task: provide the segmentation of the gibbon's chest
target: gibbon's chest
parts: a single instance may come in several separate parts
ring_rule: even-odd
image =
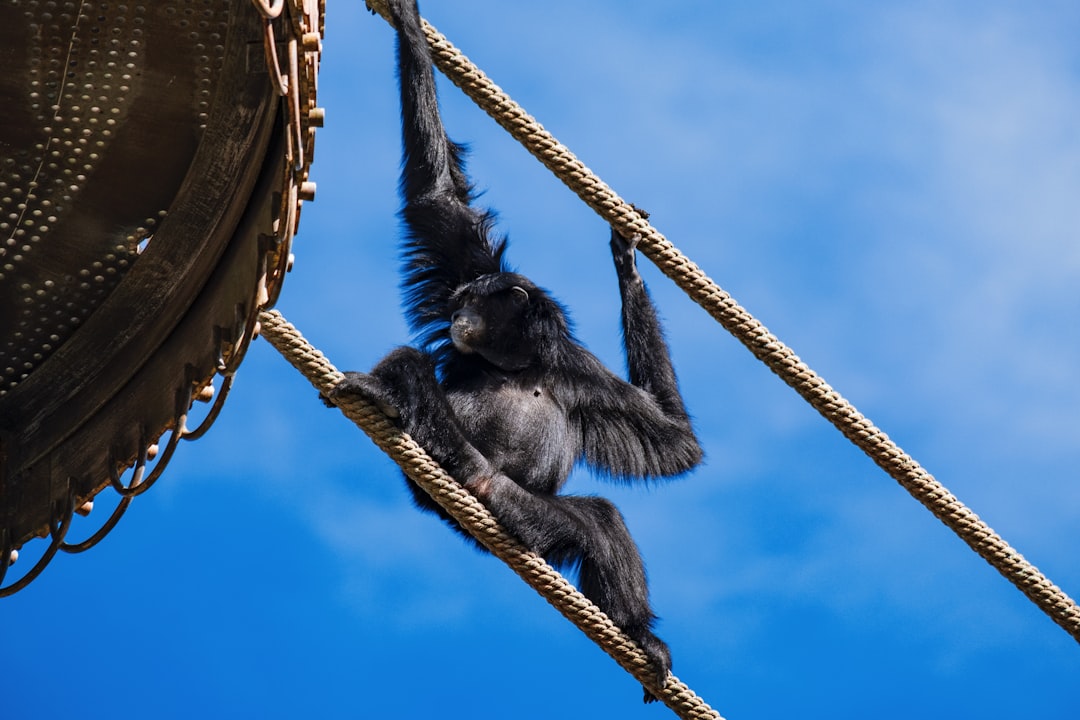
[[[565,411],[551,394],[539,385],[521,385],[506,381],[464,391],[448,390],[447,397],[466,435],[479,451],[510,477],[525,485],[539,490],[541,486],[558,485],[570,471],[580,450],[580,441],[573,433]]]

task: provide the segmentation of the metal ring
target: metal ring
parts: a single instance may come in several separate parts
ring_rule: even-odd
[[[40,574],[53,558],[63,542],[64,537],[70,527],[74,510],[74,486],[69,477],[66,507],[63,512],[63,517],[59,523],[55,523],[55,516],[49,519],[51,541],[49,547],[35,565],[19,580],[6,587],[0,588],[0,597],[4,597],[14,594],[28,585]],[[6,575],[6,566],[10,564],[10,550],[8,550],[8,558],[4,562]],[[5,540],[5,546],[10,542]]]
[[[83,552],[95,546],[115,527],[131,503],[133,496],[127,495],[121,497],[118,505],[108,519],[93,535],[78,543],[70,544],[66,542],[60,542],[59,549],[64,552],[74,554]]]
[[[140,450],[134,466],[132,480],[125,486],[120,480],[119,464],[111,456],[109,461],[110,473],[110,483],[116,492],[124,497],[132,497],[136,494],[134,490],[141,485],[143,476],[148,458],[150,444],[140,440]]]
[[[286,232],[282,242],[277,246],[275,259],[276,261],[272,274],[268,276],[276,281],[268,284],[271,289],[268,301],[266,307],[269,308],[275,305],[280,295],[284,282],[284,276],[288,272],[289,258],[291,252],[293,235],[291,232]]]
[[[175,450],[186,431],[186,417],[192,401],[193,385],[185,382],[186,390],[183,399],[178,402],[177,411],[171,436],[165,449],[157,461],[153,470],[147,478],[137,487],[132,489],[131,496],[137,496],[149,489],[157,480],[167,466]]]
[[[301,124],[298,44],[296,36],[290,36],[287,47],[288,47],[289,72],[287,86],[289,97],[289,124],[294,136],[293,140],[296,146],[296,154],[294,158],[294,172],[301,172],[305,164],[304,159],[304,142]]]
[[[264,47],[264,53],[271,80],[278,95],[285,96],[288,94],[289,85],[288,76],[282,74],[277,56],[276,47],[276,40],[272,24],[270,20],[265,20]]]
[[[228,374],[223,376],[223,380],[221,388],[214,399],[214,403],[207,415],[196,429],[184,432],[181,439],[188,440],[195,440],[199,438],[208,431],[220,413],[221,410],[232,386],[235,374]]]
[[[281,13],[284,8],[285,0],[252,0],[253,4],[263,17],[269,20],[276,19]]]
[[[119,463],[110,458],[110,483],[119,494],[126,498],[134,497],[142,494],[154,484],[168,464],[181,438],[186,432],[185,426],[188,409],[192,401],[193,384],[185,381],[186,391],[181,399],[178,391],[178,400],[174,422],[169,441],[164,451],[158,459],[149,476],[143,479],[148,456],[149,443],[143,439],[140,443],[140,450],[132,480],[126,485],[120,482]]]

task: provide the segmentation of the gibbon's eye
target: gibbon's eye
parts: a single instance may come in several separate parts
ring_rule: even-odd
[[[449,301],[449,307],[453,310],[462,308],[472,300],[472,296],[470,292],[459,287],[451,294]]]
[[[514,293],[516,297],[521,300],[528,302],[529,298],[528,292],[523,288],[519,286],[513,286],[511,289]]]

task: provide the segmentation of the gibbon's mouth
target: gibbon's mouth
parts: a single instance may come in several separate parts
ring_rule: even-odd
[[[467,329],[463,328],[456,324],[452,324],[450,330],[451,339],[454,346],[458,351],[464,354],[472,354],[476,351],[468,344],[466,337],[469,334]]]

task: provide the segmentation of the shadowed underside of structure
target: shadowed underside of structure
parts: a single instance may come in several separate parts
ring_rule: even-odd
[[[184,3],[49,2],[16,0],[0,7],[0,182],[0,582],[17,549],[32,538],[50,536],[49,550],[19,581],[6,583],[0,595],[16,591],[31,580],[57,550],[85,550],[111,529],[132,498],[155,481],[180,440],[198,437],[215,416],[257,325],[258,311],[274,304],[286,268],[301,201],[314,193],[307,179],[320,112],[314,105],[322,26],[322,3],[313,1],[210,0]],[[63,540],[73,512],[89,512],[94,495],[110,484],[123,496],[119,508],[86,543]],[[193,401],[210,397],[218,374],[222,378],[203,427],[190,428],[187,416]],[[159,440],[168,431],[153,471],[149,471]]]

